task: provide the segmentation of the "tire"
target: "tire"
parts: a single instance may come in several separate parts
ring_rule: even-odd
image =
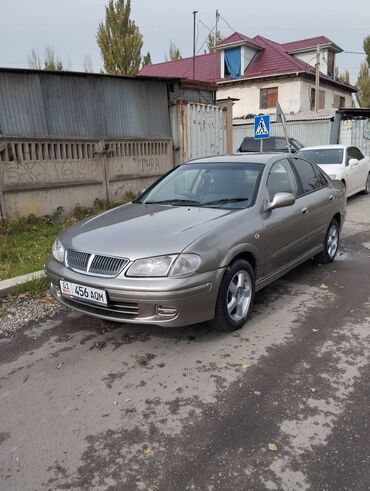
[[[362,191],[362,195],[363,194],[367,195],[370,194],[370,172],[367,177],[365,189]]]
[[[215,318],[209,323],[212,327],[218,330],[229,332],[236,330],[242,327],[246,321],[252,309],[255,292],[255,274],[249,262],[243,259],[239,259],[231,264],[230,268],[225,274],[222,280],[219,291],[215,311]]]
[[[315,260],[320,263],[324,263],[328,264],[334,261],[338,250],[339,242],[339,225],[336,219],[332,219],[326,233],[324,243],[324,249],[322,252],[315,256]]]

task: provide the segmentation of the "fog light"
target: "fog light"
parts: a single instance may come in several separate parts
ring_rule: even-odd
[[[159,316],[166,317],[172,317],[176,316],[178,312],[176,308],[171,307],[167,306],[157,305],[156,308],[156,312]]]

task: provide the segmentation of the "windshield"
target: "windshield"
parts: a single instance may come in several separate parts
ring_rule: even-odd
[[[293,146],[298,150],[302,149],[303,147],[304,149],[304,145],[302,144],[297,140],[293,138],[291,138],[290,141]]]
[[[343,160],[343,149],[316,149],[306,150],[304,149],[299,152],[299,155],[314,163],[318,165],[335,164],[341,164]]]
[[[162,204],[172,206],[218,207],[235,209],[246,208],[253,205],[263,167],[263,164],[245,163],[195,163],[180,166],[162,178],[139,197],[135,203],[152,204]]]

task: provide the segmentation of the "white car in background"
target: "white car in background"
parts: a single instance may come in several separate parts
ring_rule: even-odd
[[[347,197],[351,196],[359,192],[370,193],[370,157],[366,157],[356,146],[332,145],[306,147],[302,149],[296,154],[318,165],[330,178],[340,180],[344,183],[346,190]]]

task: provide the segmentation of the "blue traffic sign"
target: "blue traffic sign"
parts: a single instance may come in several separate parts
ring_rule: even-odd
[[[270,137],[270,116],[268,115],[263,115],[259,116],[254,117],[254,139],[258,140],[262,139],[266,139]]]

